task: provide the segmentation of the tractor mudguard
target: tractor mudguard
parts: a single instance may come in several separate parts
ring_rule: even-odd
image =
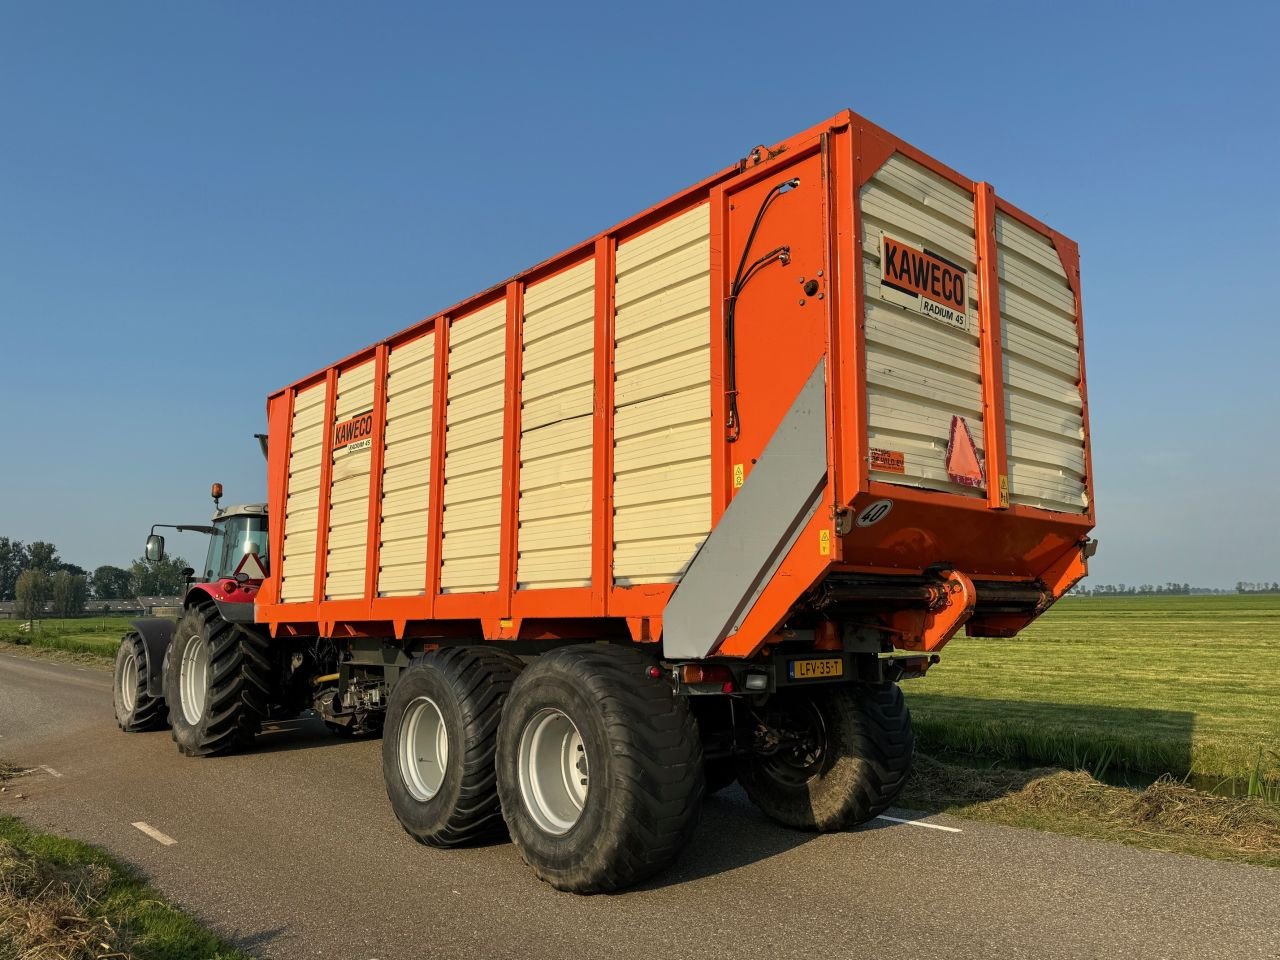
[[[163,662],[176,628],[176,621],[165,618],[145,618],[131,621],[132,626],[143,640],[147,658],[148,697],[163,698]]]
[[[214,602],[220,616],[229,623],[242,624],[253,624],[255,620],[254,612],[255,606],[253,602],[228,602],[215,599]]]

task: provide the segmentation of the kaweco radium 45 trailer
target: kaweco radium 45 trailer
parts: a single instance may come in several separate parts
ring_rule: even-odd
[[[848,111],[741,161],[587,241],[272,394],[268,401],[268,543],[240,545],[258,577],[238,568],[194,591],[172,641],[137,635],[122,648],[118,677],[165,706],[182,750],[201,755],[246,743],[266,717],[313,709],[338,733],[383,732],[383,766],[390,803],[406,831],[438,847],[475,842],[506,832],[539,876],[561,889],[590,893],[631,884],[669,864],[689,838],[703,796],[736,780],[767,816],[798,829],[837,830],[872,818],[890,805],[910,770],[913,735],[898,681],[923,674],[955,634],[1013,637],[1085,575],[1094,520],[1077,246],[1004,198]]]

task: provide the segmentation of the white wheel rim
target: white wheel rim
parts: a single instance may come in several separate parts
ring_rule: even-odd
[[[518,757],[519,786],[524,805],[539,828],[550,834],[559,836],[568,832],[580,819],[589,790],[589,770],[583,739],[577,727],[566,714],[556,708],[543,708],[527,722],[521,734]]]
[[[121,701],[125,714],[130,713],[134,710],[139,673],[136,655],[131,652],[122,663],[120,681]]]
[[[401,776],[411,795],[420,802],[426,802],[437,794],[444,780],[449,756],[448,734],[442,713],[436,703],[427,697],[418,697],[407,706],[399,732],[398,753]]]
[[[208,663],[209,659],[208,644],[201,635],[193,635],[188,641],[183,651],[179,676],[182,713],[187,723],[194,726],[200,722],[205,710],[207,695]]]

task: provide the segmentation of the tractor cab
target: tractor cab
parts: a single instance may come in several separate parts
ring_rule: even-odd
[[[269,569],[267,505],[260,503],[221,507],[222,485],[215,482],[212,487],[215,510],[211,524],[154,524],[146,541],[145,556],[149,562],[164,560],[164,537],[155,531],[162,528],[186,532],[206,533],[209,537],[205,561],[200,569],[186,568],[190,590],[208,594],[220,607],[224,604],[245,604],[248,612],[252,613],[252,602]]]

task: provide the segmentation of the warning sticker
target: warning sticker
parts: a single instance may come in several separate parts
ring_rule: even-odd
[[[886,299],[911,307],[928,317],[960,329],[969,330],[967,282],[967,270],[929,250],[918,248],[885,234],[881,241],[881,290]],[[886,295],[885,287],[899,296]]]
[[[905,457],[902,452],[878,448],[871,448],[870,453],[870,466],[872,470],[901,474],[905,474]]]
[[[345,449],[349,453],[372,449],[373,413],[369,411],[355,416],[347,420],[337,423],[334,428],[333,445],[334,452]]]

